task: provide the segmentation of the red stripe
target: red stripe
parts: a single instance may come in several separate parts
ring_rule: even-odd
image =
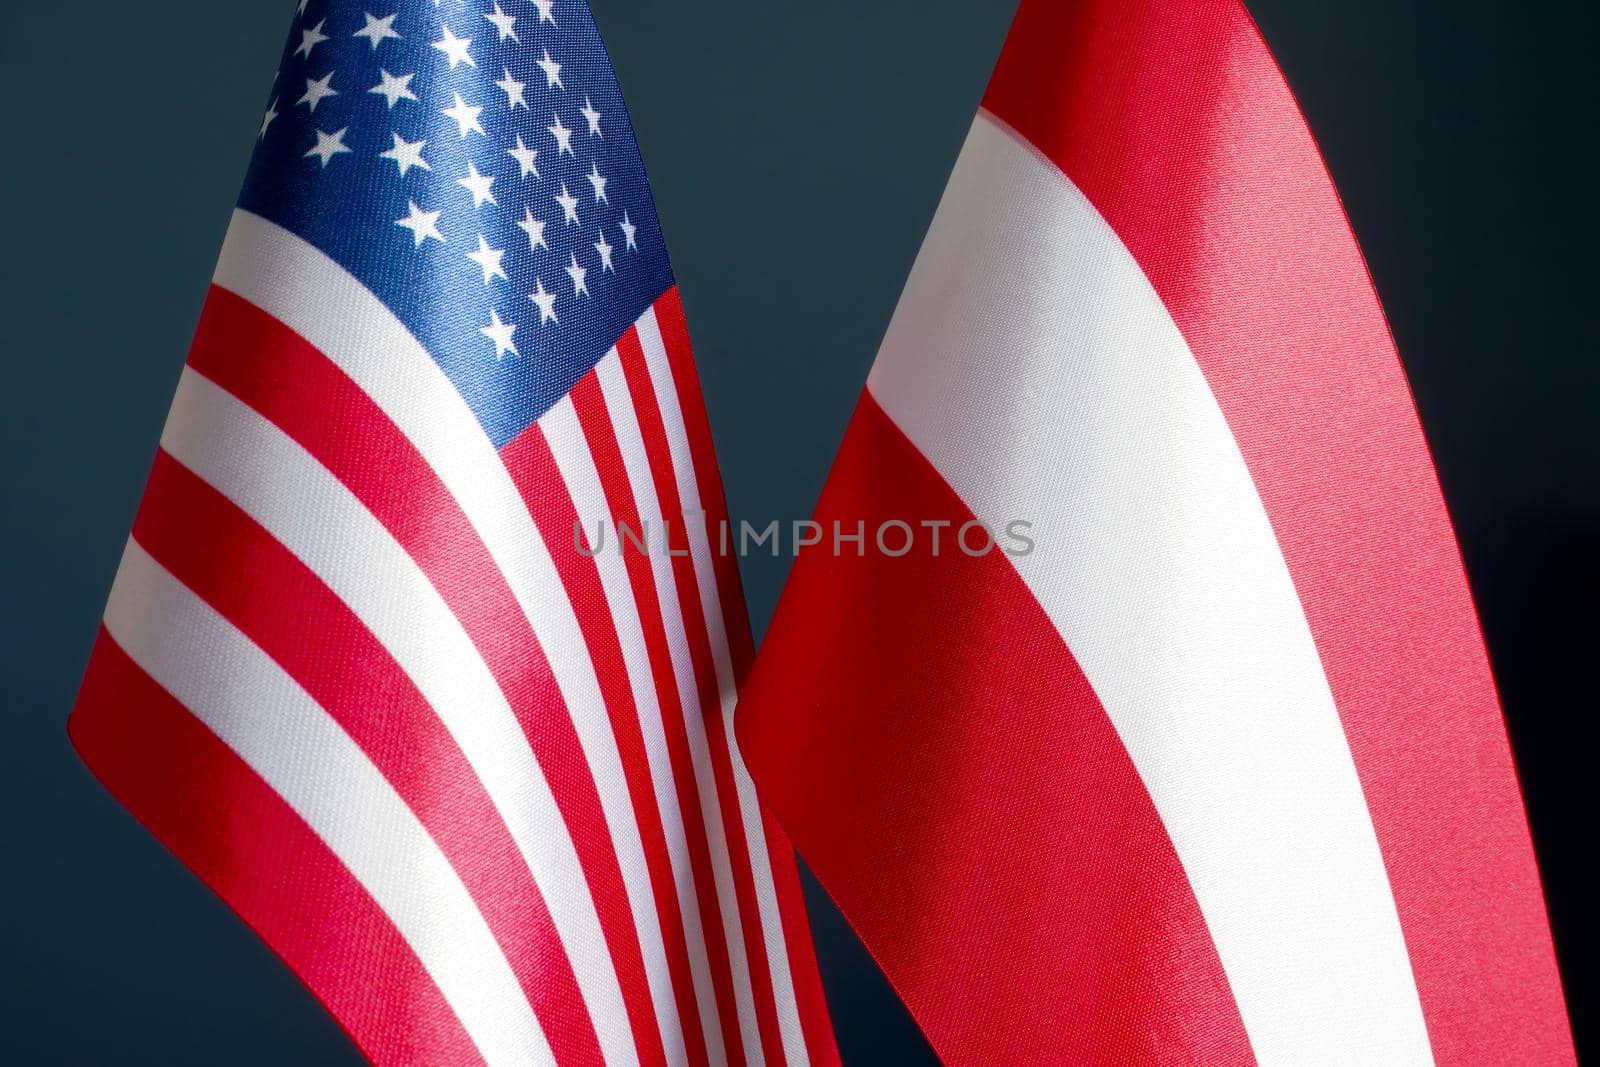
[[[190,365],[270,420],[336,475],[387,528],[428,577],[477,647],[517,716],[550,785],[577,850],[621,986],[641,1062],[662,1063],[665,1058],[619,863],[593,779],[570,715],[534,633],[506,581],[471,523],[415,446],[364,392],[326,357],[279,322],[230,292],[213,287],[191,350]]]
[[[368,1058],[377,1064],[483,1063],[478,1050],[404,938],[352,874],[276,792],[214,734],[144,673],[102,628],[68,730],[87,765],[123,805],[243,919],[321,1001]]]
[[[512,966],[558,1059],[564,1063],[602,1063],[598,1041],[571,966],[545,904],[492,802],[446,729],[406,674],[335,593],[257,523],[163,451],[158,455],[133,531],[134,538],[158,562],[266,652],[305,689],[358,744],[415,813],[463,881]]]
[[[783,1062],[784,1056],[749,855],[722,715],[719,689],[698,585],[689,548],[683,509],[662,417],[636,331],[629,330],[616,344],[667,529],[670,560],[699,697],[731,866],[763,1054],[769,1062]]]
[[[667,355],[687,439],[702,508],[705,512],[719,597],[737,681],[742,684],[753,657],[753,644],[736,557],[731,551],[736,531],[728,531],[730,551],[721,551],[723,530],[728,522],[726,499],[703,397],[698,386],[698,378],[678,290],[674,286],[656,302],[657,321]]]
[[[937,557],[924,530],[915,551],[901,558],[801,553],[744,696],[739,723],[741,745],[768,801],[947,1063],[1019,1059],[1043,1063],[1251,1062],[1248,1038],[1195,896],[1142,780],[1074,658],[1009,561],[997,552],[976,559],[951,549],[950,532],[974,516],[869,396],[864,394],[816,512],[824,528],[915,517],[953,523]]]
[[[1054,3],[1026,0],[984,103],[1056,163],[1086,194],[1132,252],[1182,330],[1239,442],[1295,581],[1343,721],[1379,837],[1437,1062],[1569,1062],[1573,1056],[1540,887],[1498,703],[1454,537],[1402,370],[1361,256],[1313,140],[1258,31],[1235,0]]]
[[[801,1026],[810,1062],[817,1067],[837,1067],[841,1062],[827,1006],[800,880],[797,859],[793,846],[763,802],[761,818],[787,951],[788,963]]]
[[[726,1059],[737,1066],[744,1063],[732,986],[729,955],[710,862],[709,839],[699,802],[693,759],[688,743],[683,709],[677,692],[663,618],[648,558],[622,545],[619,538],[616,548],[623,556],[639,615],[664,726],[670,763],[679,805],[717,1005]],[[569,394],[599,475],[611,517],[613,536],[621,524],[636,532],[643,529],[613,425],[595,374],[591,372],[577,383]]]
[[[714,571],[735,673],[741,689],[753,658],[753,643],[736,559],[731,550],[723,552],[722,531],[729,529],[726,499],[678,289],[668,290],[655,304],[657,319],[670,366],[710,540]],[[837,1064],[838,1053],[826,1003],[792,846],[763,804],[762,819],[783,928],[790,970],[808,1053],[814,1064]],[[728,545],[735,535],[730,529]]]
[[[579,517],[542,430],[536,423],[502,448],[501,455],[552,554],[563,584],[577,614],[589,654],[594,663],[619,748],[633,806],[638,819],[656,907],[665,940],[669,969],[690,1062],[706,1063],[708,1059],[690,968],[685,932],[678,903],[661,815],[656,803],[642,730],[638,719],[617,634],[595,560],[578,551],[573,543]]]

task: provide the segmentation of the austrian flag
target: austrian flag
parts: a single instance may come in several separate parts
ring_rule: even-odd
[[[1308,129],[1258,33],[1238,0],[1025,0],[894,315],[815,516],[825,529],[911,516],[998,527],[1019,516],[1035,524],[1028,554],[801,552],[739,711],[739,740],[763,796],[950,1064],[1563,1064],[1573,1057],[1538,879],[1501,716],[1455,542],[1401,367],[1356,245]]]

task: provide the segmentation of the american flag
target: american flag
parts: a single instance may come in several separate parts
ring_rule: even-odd
[[[368,1057],[379,1063],[796,1063],[836,1061],[790,846],[759,805],[732,736],[730,713],[753,651],[734,562],[710,546],[725,506],[680,304],[634,137],[592,15],[580,0],[300,1],[261,125],[256,149],[71,722],[71,737],[92,769],[130,810],[243,917],[322,1000]],[[652,531],[651,551],[584,553],[577,533],[622,523]]]

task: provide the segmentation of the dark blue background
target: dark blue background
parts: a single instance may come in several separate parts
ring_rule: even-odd
[[[69,749],[63,728],[253,140],[292,5],[288,0],[23,2],[7,5],[1,39],[0,310],[4,310],[0,564],[0,1062],[161,1063],[352,1063],[352,1047],[268,951],[97,787]],[[1597,704],[1593,679],[1600,538],[1600,340],[1596,309],[1596,10],[1585,1],[1252,0],[1254,11],[1308,113],[1361,238],[1420,404],[1480,607],[1524,783],[1580,1041],[1593,1048],[1593,755],[1585,743]],[[931,0],[812,0],[806,4],[593,0],[635,124],[687,309],[734,514],[803,518],[809,511],[1004,34],[1013,5]],[[850,1063],[926,1063],[926,1048],[822,894],[811,893],[817,938],[842,1049]],[[774,605],[787,560],[745,560],[751,614],[760,628]]]

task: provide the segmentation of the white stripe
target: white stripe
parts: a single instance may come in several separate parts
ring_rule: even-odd
[[[609,540],[594,557],[618,638],[642,732],[657,805],[661,813],[674,883],[683,921],[699,1015],[712,1063],[724,1062],[725,1054],[704,933],[687,847],[686,833],[673,775],[662,714],[654,684],[638,606],[622,555],[610,540],[616,537],[616,530],[594,459],[570,397],[563,397],[539,421],[584,529],[592,540],[603,535]]]
[[[262,650],[130,540],[103,617],[110,636],[134,662],[195,715],[258,774],[334,852],[398,928],[489,1064],[555,1063],[552,1052],[510,966],[466,889],[432,838],[388,781],[330,715]]]
[[[1178,328],[1128,250],[1069,179],[986,115],[979,114],[868,379],[871,393],[979,517],[995,524],[1032,519],[1038,549],[1014,564],[1083,668],[1142,776],[1195,890],[1257,1055],[1263,1063],[1426,1063],[1430,1050],[1411,969],[1370,816],[1312,636],[1262,503],[1224,417]]]
[[[737,686],[702,501],[674,379],[653,307],[638,321],[637,332],[663,421],[682,509],[688,519],[689,543],[719,689],[725,736],[728,740],[737,797],[748,848],[779,1027],[787,1063],[809,1064],[762,819],[753,781],[737,748],[733,717],[737,698]]]
[[[577,618],[547,547],[491,441],[443,371],[397,317],[354,277],[331,259],[290,232],[246,211],[235,211],[214,280],[288,325],[347,373],[417,447],[466,514],[505,577],[535,633],[572,718],[598,791],[606,823],[620,864],[635,929],[642,950],[653,1006],[668,1054],[682,1047],[683,1041],[642,844],[616,742]],[[625,1015],[595,1019],[608,1060],[633,1042]]]
[[[644,443],[618,352],[614,348],[594,369],[610,416],[640,517],[651,538],[649,556],[666,630],[667,642],[683,712],[709,844],[713,874],[731,965],[735,1002],[746,1059],[753,1066],[763,1063],[746,947],[743,940],[727,842],[696,681],[681,608],[663,534],[665,526]],[[635,552],[632,544],[621,548]]]
[[[362,621],[417,686],[456,741],[503,818],[545,900],[598,1029],[608,1061],[631,1063],[637,1060],[618,982],[577,854],[554,797],[514,713],[474,644],[422,571],[387,530],[333,474],[271,422],[190,368],[184,370],[161,442],[166,452],[249,514],[321,579]]]

